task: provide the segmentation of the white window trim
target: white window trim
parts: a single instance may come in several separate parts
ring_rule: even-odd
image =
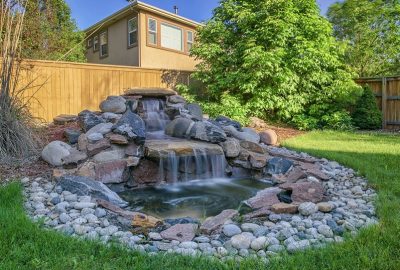
[[[184,52],[185,48],[184,50],[184,30],[182,28],[175,25],[163,22],[160,24],[162,25],[173,28],[178,29],[181,33],[181,48],[180,50],[172,48],[170,48],[162,46],[162,32],[161,34],[160,47],[165,49],[170,50],[181,52]]]
[[[134,45],[138,43],[137,42],[137,40],[136,41],[136,42],[131,42],[130,38],[130,34],[134,32],[136,32],[136,40],[137,39],[138,27],[138,19],[139,18],[135,17],[128,20],[128,47],[136,46]],[[136,27],[132,30],[130,32],[129,27],[131,21],[136,21]]]
[[[155,43],[150,42],[149,37],[147,39],[148,43],[152,45],[157,45],[158,41],[157,28],[157,20],[152,18],[148,18],[148,33],[152,33],[155,34]],[[156,26],[156,29],[155,30],[151,30],[150,27],[150,21],[154,21]]]
[[[187,43],[192,45],[193,48],[194,40],[194,32],[189,30],[187,30]],[[190,41],[189,38],[189,33],[191,33],[192,38]],[[188,51],[189,53],[189,48]]]
[[[108,33],[109,32],[105,31],[99,34],[99,43],[100,57],[107,57],[109,53],[109,52],[108,49],[109,51],[108,44],[109,44],[108,39]],[[102,55],[102,47],[103,45],[107,45],[107,54]],[[101,36],[103,35],[107,36],[106,37],[107,42],[104,44],[101,43]]]

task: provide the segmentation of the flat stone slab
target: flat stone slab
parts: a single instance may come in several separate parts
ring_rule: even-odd
[[[124,94],[129,96],[133,96],[152,97],[157,97],[168,96],[177,95],[177,91],[176,93],[174,90],[166,88],[144,88],[140,87],[142,88],[132,88],[125,91]]]
[[[170,240],[176,240],[181,242],[190,241],[195,237],[195,233],[199,225],[195,224],[177,224],[161,232],[160,234],[163,239]]]
[[[277,187],[271,187],[257,192],[256,196],[253,197],[247,200],[246,202],[251,208],[256,209],[264,208],[268,208],[272,207],[272,205],[279,203],[280,203],[279,199],[277,195],[283,190]]]
[[[167,158],[169,153],[174,152],[177,157],[194,156],[196,151],[200,151],[197,153],[204,153],[208,155],[224,155],[224,152],[221,146],[214,144],[197,141],[189,140],[170,140],[172,141],[164,140],[148,140],[145,145],[145,156],[151,159],[159,160],[161,158]]]
[[[216,216],[207,218],[200,228],[201,232],[208,234],[210,234],[221,229],[224,224],[227,220],[231,219],[237,215],[238,215],[238,210],[229,209],[223,211],[219,214]]]

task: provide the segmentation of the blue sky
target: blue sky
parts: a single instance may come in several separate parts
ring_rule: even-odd
[[[72,11],[72,16],[76,21],[80,29],[84,29],[124,7],[128,4],[126,0],[66,0]],[[179,15],[201,22],[210,19],[212,11],[218,4],[220,0],[144,0],[142,1],[169,11],[173,11],[173,6],[176,5],[179,7]],[[332,3],[337,2],[337,0],[317,0],[318,4],[320,5],[322,14],[325,14],[327,9]]]

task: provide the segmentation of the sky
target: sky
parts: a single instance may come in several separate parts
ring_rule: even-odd
[[[76,21],[79,28],[83,30],[115,12],[124,7],[129,3],[125,0],[66,0],[72,11],[72,16]],[[173,8],[175,5],[179,7],[179,14],[184,17],[200,22],[205,21],[211,17],[212,11],[218,4],[220,0],[142,0],[142,2],[173,12]],[[317,0],[317,1],[321,8],[321,13],[325,14],[328,7],[333,3],[338,1],[336,0]]]

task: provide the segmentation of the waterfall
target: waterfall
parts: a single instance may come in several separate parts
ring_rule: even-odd
[[[146,99],[141,100],[143,107],[143,115],[142,117],[145,123],[146,127],[147,136],[146,137],[151,139],[164,138],[164,131],[167,124],[171,121],[169,117],[164,110],[165,105],[165,101],[161,99],[150,98]]]

